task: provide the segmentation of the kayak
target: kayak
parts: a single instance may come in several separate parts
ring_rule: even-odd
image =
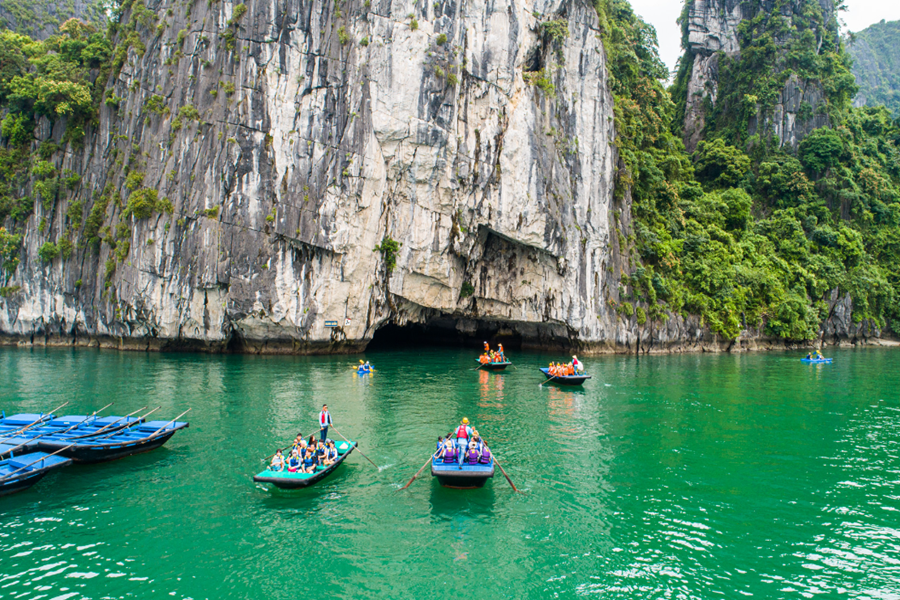
[[[809,364],[816,364],[831,363],[833,359],[831,358],[814,359],[806,358],[802,358],[801,362]]]
[[[254,476],[253,480],[258,483],[269,483],[281,489],[296,489],[310,486],[328,477],[344,460],[358,446],[358,442],[349,442],[343,441],[334,443],[338,453],[338,458],[332,465],[326,466],[319,465],[314,473],[289,472],[286,467],[283,471],[271,471],[268,467],[262,472]]]

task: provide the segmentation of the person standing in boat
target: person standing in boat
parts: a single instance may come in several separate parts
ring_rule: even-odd
[[[502,344],[498,344],[498,348],[499,362],[506,362],[506,359]]]
[[[327,438],[328,427],[333,425],[330,413],[328,411],[327,405],[323,404],[322,411],[320,412],[318,417],[320,426],[321,440],[324,444]]]
[[[573,366],[576,373],[582,373],[584,370],[583,363],[581,363],[578,359],[576,355],[572,355],[573,361]]]
[[[460,425],[456,429],[454,433],[459,456],[458,459],[460,467],[461,467],[464,457],[468,448],[468,441],[472,434],[472,429],[469,425],[469,421],[467,418],[463,418]]]

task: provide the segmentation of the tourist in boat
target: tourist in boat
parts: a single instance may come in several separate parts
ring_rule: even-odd
[[[317,462],[322,463],[327,452],[327,446],[325,442],[319,441],[315,448],[315,453]]]
[[[576,355],[573,355],[572,358],[573,359],[572,363],[576,372],[579,374],[583,373],[584,369],[584,368],[583,364],[579,361]]]
[[[300,471],[302,463],[300,458],[299,451],[293,450],[288,461],[288,471],[292,473]]]
[[[324,443],[327,438],[328,427],[333,425],[330,413],[328,411],[327,405],[323,404],[322,410],[319,414],[319,420],[321,437],[321,441]]]
[[[444,445],[444,438],[443,436],[439,436],[437,440],[436,449],[436,453],[439,457],[443,455]]]
[[[488,343],[488,342],[485,341],[484,344],[484,352],[485,354],[489,354],[490,352],[490,347]]]
[[[460,425],[456,429],[454,433],[458,454],[458,460],[461,467],[468,445],[469,438],[471,437],[472,431],[471,427],[469,427],[469,421],[467,418],[463,418]]]
[[[303,473],[314,473],[317,465],[317,461],[314,452],[311,448],[308,448],[305,456],[303,460],[302,469]]]
[[[278,449],[272,459],[269,469],[271,471],[278,472],[283,471],[285,466],[285,462],[283,454],[281,449]]]
[[[805,359],[812,360],[812,353],[810,352],[809,351]]]
[[[480,363],[483,364],[487,364],[490,360],[489,356],[486,354],[482,354],[479,358]]]
[[[329,466],[334,464],[338,457],[338,453],[333,441],[329,440],[327,444],[321,461],[325,466]]]
[[[439,456],[446,462],[456,462],[458,455],[457,447],[451,438],[451,434],[448,434],[444,441],[444,447]]]
[[[502,344],[498,344],[498,350],[499,362],[506,362],[506,358],[504,352]]]
[[[478,446],[474,439],[470,441],[465,457],[465,463],[472,465],[477,464],[479,456]]]

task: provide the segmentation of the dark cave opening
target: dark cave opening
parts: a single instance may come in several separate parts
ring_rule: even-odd
[[[508,323],[488,320],[480,321],[467,319],[462,320],[448,316],[440,316],[429,319],[426,323],[412,323],[401,325],[390,323],[383,326],[376,331],[366,350],[386,350],[402,348],[444,346],[473,348],[480,351],[485,340],[494,347],[501,342],[507,350],[520,350],[523,346],[523,335]]]

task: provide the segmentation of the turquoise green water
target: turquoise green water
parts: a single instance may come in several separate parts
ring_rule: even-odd
[[[191,406],[190,426],[157,451],[101,465],[77,465],[54,474],[29,491],[0,499],[0,598],[295,598],[299,597],[420,598],[464,594],[471,598],[699,598],[900,597],[900,351],[876,349],[834,352],[834,365],[806,366],[794,354],[700,355],[585,359],[593,378],[580,390],[543,386],[537,368],[556,356],[512,355],[518,368],[501,375],[470,371],[476,353],[441,349],[367,354],[379,372],[361,379],[349,367],[357,357],[267,357],[178,355],[0,348],[0,407],[11,413],[46,409],[72,399],[64,413],[83,413],[115,400],[111,411],[121,415],[144,405],[164,407],[156,414],[170,418]],[[332,477],[312,489],[275,493],[250,481],[264,457],[299,431],[310,432],[322,402],[328,403],[339,431],[361,442],[361,450],[381,467],[378,471],[355,452]],[[407,491],[397,491],[426,460],[436,438],[465,416],[473,420],[523,494],[514,494],[500,474],[479,491],[441,489],[427,471]]]

